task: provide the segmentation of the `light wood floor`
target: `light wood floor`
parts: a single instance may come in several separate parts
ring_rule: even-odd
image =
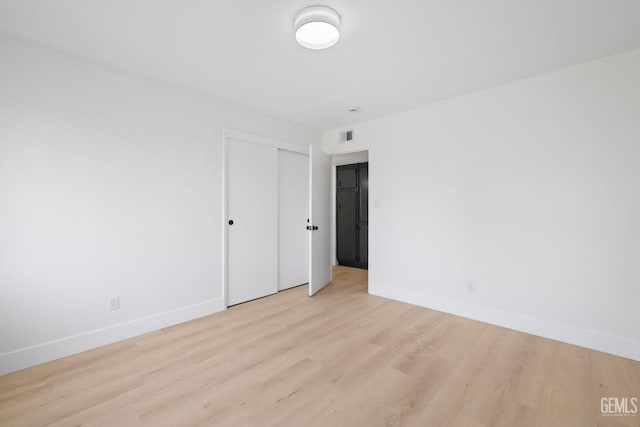
[[[603,417],[600,413],[600,397],[640,397],[640,363],[625,359],[366,294],[366,271],[342,267],[336,269],[334,282],[313,298],[306,297],[307,287],[296,288],[187,323],[0,377],[0,426],[296,426],[509,426],[640,426],[640,417]]]

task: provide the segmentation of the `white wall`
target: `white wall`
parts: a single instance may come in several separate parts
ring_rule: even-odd
[[[359,151],[357,152],[341,154],[331,156],[331,221],[330,254],[332,265],[337,265],[337,246],[336,223],[336,172],[336,166],[368,162],[368,151]]]
[[[352,164],[367,162],[368,160],[368,151],[359,151],[356,152],[344,154],[333,155],[331,163],[333,167],[338,166]]]
[[[356,138],[352,143],[339,144],[339,128],[325,133],[325,149],[331,153],[370,149],[370,219],[369,292],[442,310],[640,360],[640,161],[640,49],[589,63],[352,126]],[[468,282],[475,282],[476,292],[468,292]]]
[[[222,242],[222,144],[223,126],[297,144],[321,143],[321,133],[215,101],[3,37],[0,41],[0,373],[6,372],[224,309],[221,279]],[[121,310],[107,311],[109,296],[120,295]]]

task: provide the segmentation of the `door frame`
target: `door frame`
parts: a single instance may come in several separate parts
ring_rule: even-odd
[[[333,165],[333,170],[335,173],[332,180],[335,186],[332,190],[334,198],[332,204],[335,208],[333,214],[333,227],[335,247],[333,252],[335,256],[334,265],[343,265],[356,268],[360,268],[368,270],[368,261],[363,264],[356,256],[356,260],[352,263],[339,264],[338,255],[338,249],[341,239],[338,230],[338,225],[339,221],[338,214],[338,199],[341,192],[339,188],[337,176],[339,168],[346,168],[355,170],[357,183],[355,192],[356,200],[356,212],[358,217],[356,221],[356,238],[355,245],[357,254],[360,255],[360,234],[359,230],[360,224],[360,194],[361,189],[360,178],[360,170],[364,168],[368,169],[368,160],[364,162],[352,163],[337,165]],[[367,243],[368,241],[368,214],[367,216]],[[367,251],[367,259],[368,257],[368,249]],[[366,164],[366,167],[361,166]],[[368,210],[368,201],[367,208]]]
[[[334,161],[333,157],[358,153],[367,153],[367,158],[366,162],[369,164],[368,189],[369,193],[368,208],[369,217],[368,234],[368,252],[367,287],[368,293],[371,288],[372,266],[373,264],[370,256],[372,252],[371,248],[372,244],[371,238],[372,234],[372,219],[375,215],[374,208],[378,208],[379,202],[374,198],[375,194],[372,184],[372,175],[371,171],[372,157],[372,149],[369,147],[354,148],[331,153],[332,158],[331,169],[331,227],[331,234],[332,238],[331,247],[331,263],[334,268],[337,264],[337,250],[336,227],[337,223],[336,216],[336,210],[337,206],[336,202],[337,188],[336,189],[337,181],[337,166]],[[362,163],[360,161],[354,163]]]
[[[309,149],[308,145],[300,145],[282,142],[277,140],[227,128],[223,128],[223,143],[222,152],[223,166],[222,189],[222,220],[221,224],[222,230],[222,281],[223,287],[222,291],[225,309],[228,307],[228,229],[227,225],[228,217],[228,149],[229,139],[235,139],[251,143],[264,145],[284,150],[296,152],[309,155]]]
[[[283,212],[280,211],[280,207],[288,205],[283,202],[283,194],[282,189],[288,187],[289,183],[285,180],[281,180],[281,172],[284,171],[281,154],[287,153],[294,156],[302,161],[305,167],[304,180],[308,181],[310,177],[309,168],[309,159],[311,155],[288,150],[278,149],[278,161],[277,165],[278,169],[278,203],[277,207],[278,213],[278,239],[277,243],[278,257],[278,292],[307,284],[308,284],[311,278],[311,266],[309,258],[311,234],[307,227],[305,231],[301,226],[310,226],[310,209],[309,205],[311,188],[308,184],[304,188],[304,213],[300,218],[307,218],[307,223],[303,221],[299,223],[294,220],[293,221],[299,235],[303,229],[308,243],[305,247],[306,253],[302,252],[297,255],[304,255],[304,260],[301,264],[306,265],[306,277],[303,282],[295,281],[296,284],[290,285],[284,289],[280,288],[282,276],[281,264],[284,258],[280,258],[281,252],[283,245],[282,235],[283,227],[287,228],[287,223],[281,222]],[[296,197],[299,202],[303,200]],[[294,264],[298,265],[299,261]]]
[[[336,237],[337,229],[336,230],[337,222],[336,216],[337,206],[336,200],[337,192],[337,167],[342,165],[362,163],[362,162],[371,163],[371,150],[368,148],[358,148],[360,149],[349,150],[331,154],[332,158],[331,163],[331,231],[331,262],[332,266],[338,265],[337,260],[337,241]],[[335,162],[335,157],[346,155],[355,154],[357,153],[366,153],[368,159],[347,163],[337,165]],[[371,177],[369,173],[369,216],[371,216],[372,201],[371,194]],[[370,233],[368,233],[370,238]]]

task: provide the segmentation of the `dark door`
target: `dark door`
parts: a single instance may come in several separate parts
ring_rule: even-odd
[[[364,268],[368,268],[368,163],[363,163],[359,165],[358,182],[358,249],[357,262]]]
[[[368,264],[368,163],[337,166],[337,211],[336,215],[337,247],[337,257],[339,265],[344,265],[362,268],[367,268]]]

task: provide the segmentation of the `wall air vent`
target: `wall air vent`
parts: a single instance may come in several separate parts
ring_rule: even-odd
[[[349,130],[341,133],[341,142],[351,142],[353,139],[353,130]]]

